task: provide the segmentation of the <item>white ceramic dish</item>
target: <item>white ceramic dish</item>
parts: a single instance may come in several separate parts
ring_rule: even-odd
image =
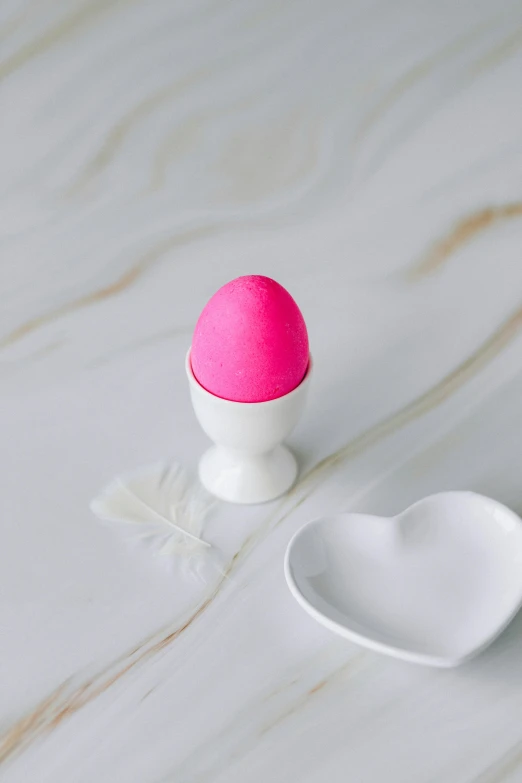
[[[354,642],[376,651],[413,662],[440,667],[455,667],[480,652],[494,640],[513,618],[522,604],[522,522],[516,514],[496,501],[470,492],[447,492],[424,498],[396,517],[388,518],[350,513],[312,521],[299,530],[290,543],[285,558],[285,573],[290,590],[304,609],[324,626]]]

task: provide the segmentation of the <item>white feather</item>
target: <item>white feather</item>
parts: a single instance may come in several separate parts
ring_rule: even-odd
[[[211,549],[211,545],[201,537],[204,522],[212,504],[204,490],[198,485],[190,483],[184,470],[177,464],[156,464],[115,479],[89,504],[92,511],[99,519],[134,526],[138,538],[154,540],[163,555],[176,555],[191,558]]]

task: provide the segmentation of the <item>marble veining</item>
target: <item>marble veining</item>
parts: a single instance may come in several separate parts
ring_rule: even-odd
[[[446,489],[470,489],[489,494],[522,513],[520,444],[522,376],[522,105],[519,98],[522,63],[522,9],[516,0],[445,2],[429,0],[283,0],[150,0],[7,0],[0,7],[0,412],[2,432],[0,518],[0,781],[191,783],[395,781],[399,783],[514,783],[522,778],[521,620],[519,616],[489,651],[458,671],[436,672],[385,659],[333,637],[297,608],[284,583],[282,561],[287,542],[301,524],[320,513],[353,510],[392,515],[424,495]],[[171,456],[193,472],[205,441],[190,408],[183,363],[195,320],[206,300],[224,281],[244,273],[270,274],[291,290],[307,319],[316,369],[308,410],[291,439],[302,469],[300,481],[285,498],[266,507],[238,508],[218,504],[205,526],[205,537],[223,551],[227,568],[205,584],[185,579],[174,565],[164,569],[149,552],[132,548],[90,516],[88,502],[113,475]]]

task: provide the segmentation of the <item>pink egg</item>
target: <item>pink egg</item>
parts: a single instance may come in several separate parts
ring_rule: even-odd
[[[297,305],[286,289],[270,278],[257,275],[249,275],[232,280],[217,291],[204,308],[196,325],[191,348],[191,365],[196,379],[209,392],[224,399],[240,402],[263,402],[280,397],[290,392],[300,384],[306,372],[309,360],[309,348],[307,330],[303,317]]]

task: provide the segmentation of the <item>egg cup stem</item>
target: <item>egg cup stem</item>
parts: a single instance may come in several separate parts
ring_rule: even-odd
[[[264,454],[252,455],[236,452],[220,446],[213,446],[204,453],[199,464],[199,477],[204,487],[220,499],[231,502],[248,504],[265,502],[276,498],[285,493],[295,482],[298,471],[296,459],[286,446],[280,444]]]

